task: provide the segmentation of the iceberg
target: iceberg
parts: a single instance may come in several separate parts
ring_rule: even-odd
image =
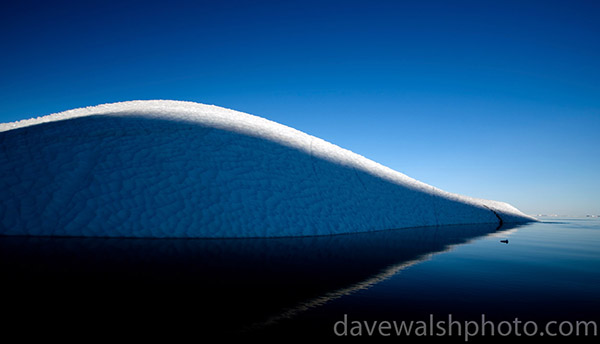
[[[210,105],[179,101],[154,100],[123,102],[76,109],[23,121],[0,124],[0,235],[108,237],[184,238],[280,237],[327,235],[403,228],[492,223],[515,223],[536,221],[507,203],[469,197],[447,192],[418,181],[357,154],[305,133],[260,117]]]

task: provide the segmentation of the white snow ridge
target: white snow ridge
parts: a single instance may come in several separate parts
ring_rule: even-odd
[[[534,220],[506,203],[471,198],[449,193],[417,181],[354,153],[289,127],[255,116],[218,107],[188,102],[155,100],[125,102],[78,109],[20,122],[0,124],[0,235],[19,235],[121,237],[268,237],[322,235],[413,227],[481,223],[526,222]]]

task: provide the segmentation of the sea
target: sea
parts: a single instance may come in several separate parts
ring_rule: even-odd
[[[91,333],[139,335],[195,338],[291,338],[340,339],[377,337],[410,341],[451,340],[464,342],[495,337],[559,339],[596,341],[600,315],[600,218],[539,217],[539,222],[519,224],[464,225],[399,229],[365,233],[295,238],[243,239],[144,239],[41,237],[0,237],[0,265],[3,300],[2,312],[10,317],[3,322],[3,330],[24,334],[34,330],[47,334],[69,334],[73,328]]]

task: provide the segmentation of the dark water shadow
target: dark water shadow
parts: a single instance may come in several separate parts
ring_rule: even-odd
[[[17,317],[22,313],[32,322],[48,325],[66,322],[90,326],[103,326],[102,317],[107,316],[115,322],[150,324],[163,327],[191,326],[205,333],[263,330],[277,321],[293,317],[298,313],[378,282],[406,266],[420,261],[432,254],[495,232],[495,225],[476,225],[405,229],[347,235],[298,238],[206,240],[198,239],[113,239],[89,238],[0,237],[0,264],[5,294],[11,296],[4,309]],[[55,309],[60,309],[67,319],[54,317]],[[503,230],[514,228],[506,225]]]
[[[0,265],[4,295],[10,296],[2,307],[16,319],[28,318],[28,325],[57,327],[65,323],[86,328],[99,329],[109,324],[113,330],[124,323],[130,332],[150,327],[199,331],[199,335],[210,333],[242,333],[258,329],[262,331],[281,320],[293,318],[297,314],[381,281],[405,267],[423,260],[433,254],[446,251],[453,246],[467,243],[472,239],[496,233],[494,224],[488,225],[417,228],[333,236],[267,239],[120,239],[94,238],[8,237],[0,237]],[[513,225],[505,225],[501,231],[515,229]]]

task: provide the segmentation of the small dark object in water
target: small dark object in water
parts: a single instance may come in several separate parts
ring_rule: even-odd
[[[506,239],[507,240],[500,240],[501,243],[509,244],[507,243],[510,242]]]

